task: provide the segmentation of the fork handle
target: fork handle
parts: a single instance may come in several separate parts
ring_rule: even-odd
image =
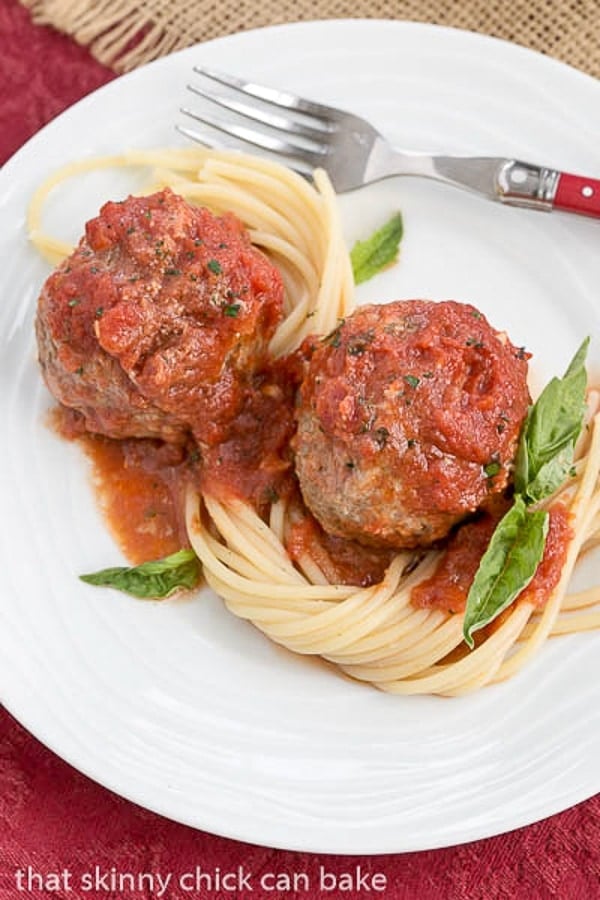
[[[512,159],[503,161],[497,173],[498,196],[501,201],[507,204],[547,210],[559,210],[600,219],[600,180],[584,176],[569,173]]]
[[[553,201],[553,208],[569,212],[600,218],[600,180],[567,173],[559,173],[556,191]]]

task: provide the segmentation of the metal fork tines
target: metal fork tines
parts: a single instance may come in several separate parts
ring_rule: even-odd
[[[522,162],[517,159],[485,156],[466,157],[412,153],[397,150],[366,120],[352,113],[298,96],[206,68],[194,68],[199,81],[188,85],[189,90],[199,101],[198,108],[184,107],[182,113],[204,127],[202,131],[184,126],[178,129],[186,136],[213,147],[223,143],[214,139],[214,129],[237,146],[241,143],[283,158],[290,167],[306,175],[318,167],[325,168],[336,192],[344,192],[393,175],[412,175],[430,178],[473,191],[488,198],[511,204],[541,209],[552,209],[560,173],[553,169]]]
[[[328,107],[273,89],[204,68],[195,67],[194,71],[201,81],[188,84],[188,91],[208,102],[200,108],[182,107],[181,112],[190,118],[233,139],[286,158],[290,166],[305,173],[324,164],[330,141],[337,128]],[[178,127],[179,131],[195,140],[214,145],[207,132],[200,133],[185,127]]]

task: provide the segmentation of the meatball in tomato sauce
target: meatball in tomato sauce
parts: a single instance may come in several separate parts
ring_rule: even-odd
[[[530,402],[527,380],[527,354],[513,346],[504,333],[497,332],[474,306],[451,301],[410,300],[360,307],[325,338],[315,343],[300,391],[294,447],[296,469],[305,503],[327,532],[367,544],[403,548],[426,546],[445,536],[453,526],[507,487],[521,427]]]
[[[39,298],[36,325],[40,364],[48,387],[61,404],[76,411],[83,429],[115,438],[146,437],[181,443],[191,434],[201,445],[217,442],[244,402],[244,386],[266,358],[268,344],[282,315],[283,285],[279,272],[252,244],[238,220],[231,214],[218,217],[166,189],[152,195],[105,203],[97,217],[88,222],[78,247],[47,280]]]

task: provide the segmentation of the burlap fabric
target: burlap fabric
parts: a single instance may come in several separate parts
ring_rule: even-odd
[[[512,41],[560,59],[596,77],[600,77],[600,0],[461,0],[309,0],[157,0],[21,0],[31,11],[35,22],[51,25],[88,47],[96,58],[118,72],[124,72],[157,57],[192,44],[235,32],[272,24],[306,20],[340,18],[381,18],[410,20],[441,24],[483,33]]]

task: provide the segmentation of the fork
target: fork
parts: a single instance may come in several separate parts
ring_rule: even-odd
[[[188,107],[180,109],[184,115],[241,142],[284,158],[289,166],[306,175],[318,167],[325,169],[336,192],[343,193],[391,176],[409,175],[431,178],[512,205],[541,210],[559,210],[600,218],[600,180],[568,173],[512,158],[490,157],[471,157],[409,153],[395,149],[369,122],[355,114],[210,69],[195,67],[193,71],[203,79],[202,84],[188,84],[188,90],[227,114],[226,120]],[[177,126],[181,133],[194,140],[211,145],[207,135],[185,126]]]

